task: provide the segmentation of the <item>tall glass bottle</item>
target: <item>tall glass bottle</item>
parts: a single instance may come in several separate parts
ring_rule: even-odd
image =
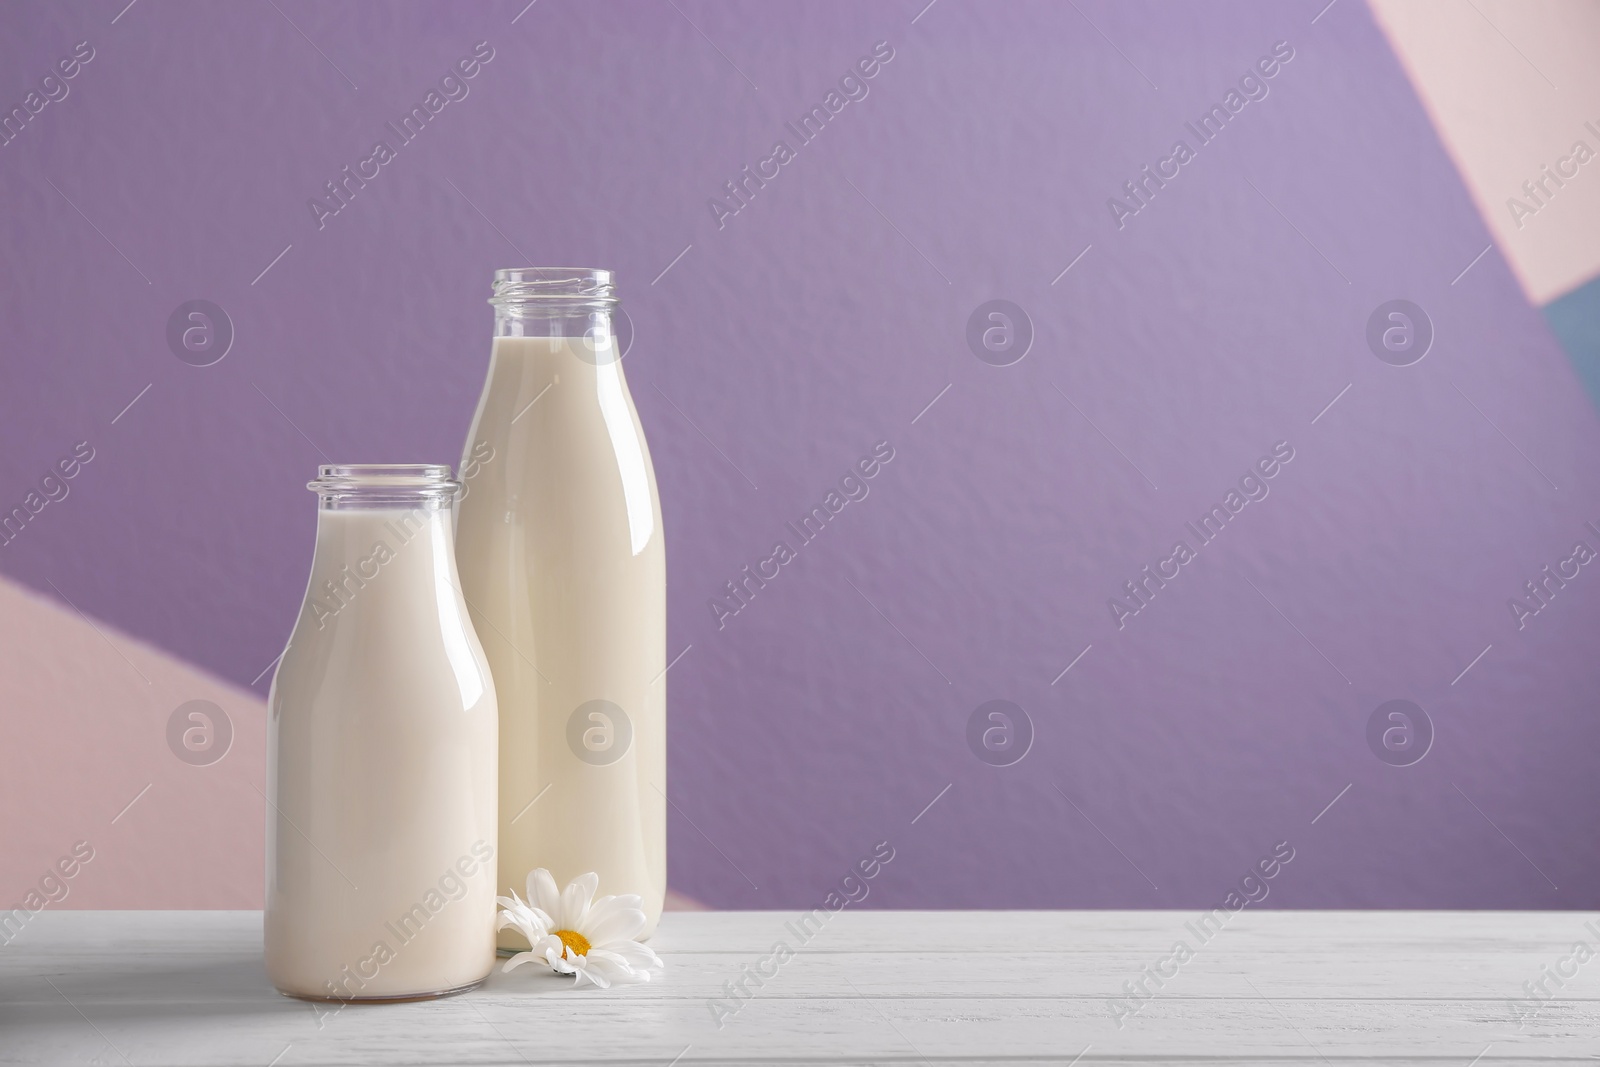
[[[617,305],[610,271],[569,268],[498,270],[492,286],[495,327],[488,377],[464,451],[461,476],[467,486],[457,506],[457,552],[464,593],[494,676],[500,707],[500,887],[523,893],[529,869],[547,867],[560,885],[589,870],[598,873],[601,894],[639,894],[652,932],[659,918],[666,886],[665,565],[661,511],[651,459],[625,379],[612,315]],[[503,931],[500,948],[525,948],[515,931]]]
[[[328,465],[310,485],[319,498],[315,556],[303,605],[269,695],[265,959],[270,979],[285,994],[325,1000],[401,999],[443,994],[484,980],[494,962],[497,710],[493,681],[458,587],[449,510],[459,487],[443,465]]]

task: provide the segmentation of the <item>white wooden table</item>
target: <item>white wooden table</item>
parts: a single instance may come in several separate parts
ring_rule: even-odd
[[[1387,1064],[1595,1063],[1600,1057],[1600,960],[1575,961],[1575,942],[1600,949],[1600,918],[1576,913],[1293,912],[1245,910],[1205,944],[1193,934],[1190,912],[842,912],[718,1027],[711,1007],[746,964],[757,965],[780,939],[797,948],[786,912],[671,913],[652,943],[668,964],[664,980],[618,991],[581,990],[530,965],[461,996],[411,1004],[346,1007],[331,1016],[275,993],[263,973],[259,912],[42,912],[0,955],[0,1064],[204,1064],[208,1065],[625,1063],[654,1065],[822,1063],[1333,1064],[1361,1059]],[[1113,1010],[1147,966],[1175,975],[1119,1027]],[[1542,978],[1554,996],[1520,1027],[1511,1004]],[[1186,963],[1167,962],[1180,939],[1194,951]]]

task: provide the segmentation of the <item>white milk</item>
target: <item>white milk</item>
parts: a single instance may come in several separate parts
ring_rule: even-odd
[[[600,894],[640,894],[651,933],[659,920],[666,884],[665,563],[660,505],[650,457],[619,361],[562,338],[498,336],[462,468],[468,487],[458,505],[457,552],[464,590],[493,672],[500,703],[500,886],[523,894],[529,869],[546,866],[560,885],[587,871],[598,872]],[[504,931],[502,948],[526,948],[516,931]]]
[[[380,506],[362,506],[364,483],[408,482],[379,468],[344,468],[344,497],[319,511],[315,559],[304,606],[273,683],[269,711],[265,956],[270,978],[282,992],[298,996],[349,999],[425,996],[469,986],[485,978],[494,961],[497,709],[493,683],[457,586],[450,521],[448,467],[387,469],[434,472],[409,483],[434,485],[432,503],[404,488],[381,491]],[[313,488],[340,481],[325,472]]]

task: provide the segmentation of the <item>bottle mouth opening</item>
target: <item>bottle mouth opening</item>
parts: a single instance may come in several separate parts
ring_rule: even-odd
[[[616,307],[614,272],[603,269],[572,267],[522,267],[496,270],[489,302],[502,314],[546,315],[591,311],[608,311]]]
[[[307,488],[317,493],[323,508],[371,506],[428,505],[443,506],[453,501],[462,484],[454,479],[450,466],[431,464],[332,464],[320,466],[318,477],[307,484]]]

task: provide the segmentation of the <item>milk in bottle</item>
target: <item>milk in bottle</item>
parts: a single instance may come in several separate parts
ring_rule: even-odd
[[[449,992],[479,983],[493,967],[497,820],[497,707],[493,682],[460,592],[454,557],[450,507],[458,487],[446,466],[325,466],[310,487],[320,495],[315,555],[305,601],[269,694],[265,957],[270,979],[284,994],[330,1000],[413,998]]]
[[[494,675],[500,708],[500,888],[521,893],[530,868],[547,867],[560,885],[589,870],[598,873],[600,894],[639,894],[648,918],[647,935],[659,920],[666,884],[665,825],[665,566],[661,512],[651,461],[623,370],[612,322],[616,302],[610,271],[531,267],[497,272],[493,288],[495,328],[488,375],[464,453],[463,471],[472,471],[457,517],[457,555],[466,599]],[[526,947],[513,929],[501,933],[501,949]]]

